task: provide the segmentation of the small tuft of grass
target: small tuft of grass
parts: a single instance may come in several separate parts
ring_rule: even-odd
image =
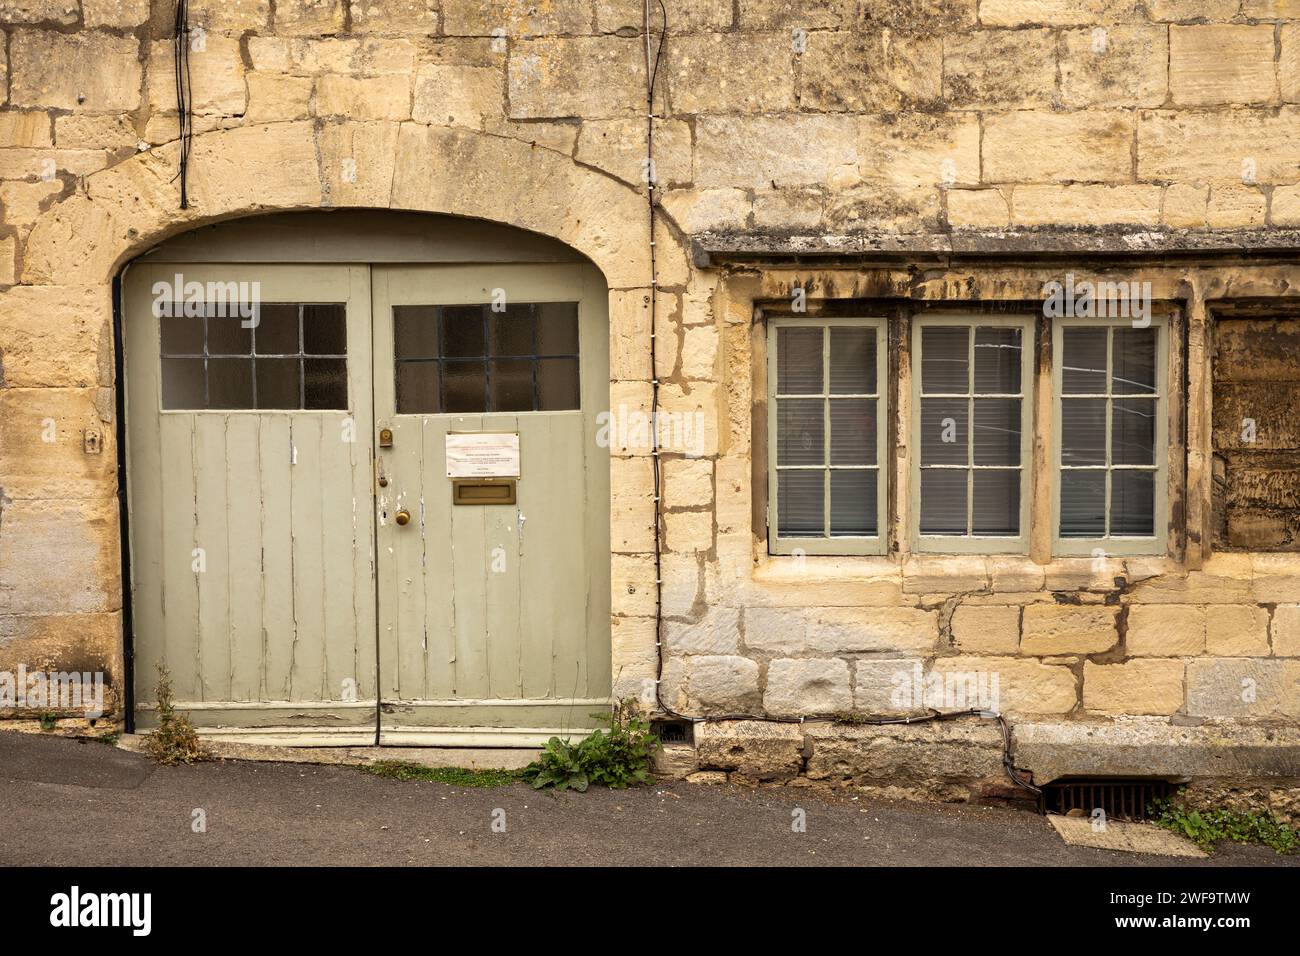
[[[1300,849],[1300,830],[1294,829],[1278,819],[1269,811],[1242,811],[1223,808],[1202,810],[1191,808],[1184,802],[1181,793],[1176,799],[1156,802],[1153,806],[1157,813],[1152,822],[1161,827],[1190,839],[1207,852],[1211,852],[1217,843],[1227,840],[1242,844],[1262,844],[1270,847],[1279,854],[1291,854]]]
[[[115,730],[110,730],[97,735],[95,739],[101,743],[113,746],[117,744],[120,738],[120,733]]]
[[[39,719],[40,726],[43,731],[51,731],[56,729],[58,717],[56,713],[52,711],[41,712]]]
[[[521,772],[510,770],[479,770],[451,767],[430,767],[405,761],[383,760],[361,767],[363,772],[373,775],[402,781],[421,780],[437,782],[463,788],[492,788],[508,786],[521,780]]]

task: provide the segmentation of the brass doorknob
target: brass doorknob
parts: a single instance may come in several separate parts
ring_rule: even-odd
[[[411,516],[408,510],[403,509],[396,512],[395,517],[395,521],[400,526],[406,526],[410,521]]]

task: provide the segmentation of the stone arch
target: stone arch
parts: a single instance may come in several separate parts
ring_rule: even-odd
[[[106,425],[104,460],[120,455],[111,423],[112,393],[112,280],[129,261],[163,240],[205,225],[260,214],[338,208],[391,209],[475,218],[524,229],[563,242],[592,261],[603,272],[610,292],[611,356],[611,407],[620,404],[648,408],[650,266],[645,195],[629,184],[558,151],[510,137],[406,122],[348,122],[337,124],[297,121],[210,131],[194,136],[189,178],[190,210],[179,209],[176,142],[145,151],[86,177],[78,191],[47,208],[25,238],[19,283],[10,293],[11,308],[56,308],[77,326],[59,333],[61,342],[98,327],[98,367],[57,374],[99,395],[94,407],[76,411]],[[648,461],[614,458],[610,508],[622,526],[639,526],[612,554],[615,626],[614,661],[617,693],[636,693],[654,674],[655,635],[640,595],[652,592],[655,577],[647,530],[653,525]],[[115,638],[101,641],[118,675],[125,635],[115,594],[121,595],[120,543],[114,526],[115,470],[106,466],[84,491],[98,529],[93,536],[102,566],[94,576],[95,608],[116,616]],[[680,233],[664,215],[657,229],[658,288],[684,290],[689,276],[688,254]],[[78,510],[58,520],[83,534],[89,519]],[[355,177],[344,174],[344,160],[355,160]]]
[[[645,197],[626,183],[557,151],[509,137],[405,122],[318,123],[299,121],[212,131],[194,136],[189,178],[192,208],[181,211],[176,173],[179,147],[176,142],[141,153],[86,178],[83,190],[55,204],[38,219],[27,239],[20,282],[26,285],[90,285],[107,282],[127,260],[165,238],[202,225],[259,213],[339,207],[401,209],[479,218],[525,229],[560,240],[588,257],[604,272],[611,290],[647,288],[650,274]],[[684,284],[687,273],[686,251],[673,229],[657,229],[659,286]]]

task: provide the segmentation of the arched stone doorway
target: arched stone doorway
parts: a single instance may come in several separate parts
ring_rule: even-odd
[[[140,725],[151,725],[157,667],[165,665],[179,706],[207,733],[276,742],[410,744],[534,744],[550,734],[585,725],[610,694],[609,451],[597,442],[597,417],[608,405],[608,287],[594,264],[556,240],[479,220],[386,211],[337,211],[258,216],[204,227],[163,243],[132,262],[124,272],[122,301],[135,695]]]

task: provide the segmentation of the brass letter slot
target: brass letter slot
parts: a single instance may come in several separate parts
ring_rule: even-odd
[[[453,479],[453,505],[488,505],[495,504],[512,505],[516,503],[516,479]]]

